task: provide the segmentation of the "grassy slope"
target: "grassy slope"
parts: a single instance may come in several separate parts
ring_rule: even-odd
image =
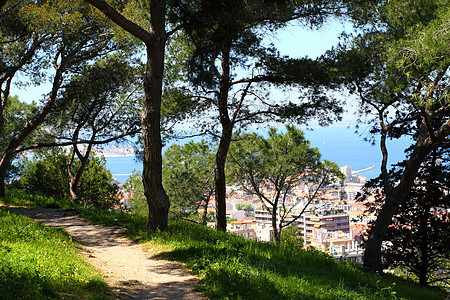
[[[58,229],[45,227],[27,217],[13,214],[0,208],[0,299],[58,299],[62,298],[85,299],[97,299],[107,295],[108,288],[100,273],[86,263],[80,255],[76,246],[65,231]]]
[[[150,234],[145,229],[145,219],[135,216],[104,212],[94,209],[79,208],[75,209],[86,218],[102,224],[120,225],[126,228],[125,235],[143,243],[159,257],[184,262],[197,274],[202,278],[199,289],[213,299],[384,299],[445,299],[445,294],[442,290],[420,287],[415,284],[390,275],[382,276],[362,272],[359,265],[337,262],[329,256],[320,252],[304,251],[298,248],[280,246],[247,240],[239,237],[177,220],[171,220],[167,231]],[[38,205],[54,205],[51,201],[40,199]],[[8,201],[19,202],[25,197],[10,197]]]

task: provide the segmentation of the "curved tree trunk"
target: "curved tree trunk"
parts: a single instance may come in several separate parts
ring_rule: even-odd
[[[72,202],[75,203],[80,203],[81,199],[81,194],[79,186],[79,182],[76,180],[75,176],[70,176],[69,189],[70,194]]]
[[[68,170],[68,174],[70,179],[69,186],[69,190],[71,198],[73,203],[81,203],[81,192],[79,186],[81,178],[85,169],[87,165],[91,150],[93,145],[89,144],[84,155],[79,151],[77,145],[74,145],[74,153],[72,154],[72,158],[69,163]],[[74,159],[76,153],[80,161],[80,164],[76,170],[75,174],[72,173],[72,166],[74,163]],[[95,134],[91,139],[91,141],[95,140]]]
[[[47,101],[41,110],[36,113],[24,126],[9,142],[9,143],[2,155],[0,159],[0,197],[5,196],[5,185],[6,173],[18,149],[22,143],[44,120],[53,108],[61,84],[67,61],[67,58],[62,58],[60,64],[57,68],[53,80],[52,90]]]
[[[230,74],[229,47],[222,52],[222,73],[220,77],[220,89],[218,99],[218,105],[220,118],[220,122],[222,127],[222,133],[216,155],[215,176],[215,197],[216,207],[215,224],[216,230],[226,231],[226,187],[225,168],[226,160],[233,133],[233,124],[229,116],[228,109],[228,96],[230,85]]]
[[[382,272],[381,250],[382,244],[389,226],[391,224],[392,218],[399,206],[406,198],[415,179],[420,166],[428,154],[445,138],[450,134],[450,120],[446,120],[436,131],[432,132],[433,138],[429,137],[428,128],[425,123],[421,123],[420,133],[424,136],[420,136],[416,142],[415,149],[409,158],[406,164],[401,178],[398,184],[394,187],[387,187],[387,177],[385,180],[385,185],[386,199],[380,211],[374,224],[370,230],[364,254],[364,266],[367,270]]]
[[[392,218],[399,204],[394,205],[391,200],[393,198],[386,196],[386,201],[382,208],[379,212],[375,223],[370,230],[368,238],[366,244],[366,248],[364,254],[364,266],[368,269],[372,271],[376,271],[380,272],[383,270],[382,266],[381,253],[382,243],[387,232],[388,228],[392,221]]]

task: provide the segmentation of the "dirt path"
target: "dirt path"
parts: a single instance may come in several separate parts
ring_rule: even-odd
[[[183,266],[177,263],[158,259],[152,259],[151,254],[144,252],[141,246],[117,235],[122,230],[117,227],[92,225],[74,214],[60,209],[36,208],[8,207],[12,212],[26,215],[48,226],[64,228],[74,239],[84,245],[83,253],[87,260],[104,274],[107,282],[112,288],[118,299],[207,299],[202,294],[193,291],[197,278],[187,272]]]

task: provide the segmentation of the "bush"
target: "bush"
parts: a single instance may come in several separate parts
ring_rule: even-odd
[[[69,186],[70,180],[67,169],[70,159],[69,155],[63,151],[45,152],[32,159],[25,158],[22,163],[22,174],[16,186],[28,193],[36,193],[57,199],[70,199]],[[119,197],[119,189],[110,172],[105,166],[106,162],[104,158],[90,158],[87,166],[84,171],[79,185],[81,193],[81,197],[83,205],[91,205],[100,208],[105,209],[109,208],[116,203]]]
[[[142,172],[133,170],[132,174],[127,180],[124,186],[125,191],[129,194],[130,204],[131,208],[131,212],[136,215],[143,216],[148,216],[148,208],[147,201],[144,194],[144,189],[142,181]]]

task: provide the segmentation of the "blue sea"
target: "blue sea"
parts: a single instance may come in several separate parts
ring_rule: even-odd
[[[323,159],[327,159],[336,162],[341,167],[347,165],[351,166],[353,171],[361,170],[373,166],[374,168],[357,174],[369,178],[373,178],[379,175],[382,155],[378,143],[380,139],[376,139],[375,145],[363,140],[367,134],[367,130],[361,129],[359,134],[355,134],[355,127],[348,128],[347,126],[332,126],[328,127],[319,127],[311,129],[300,128],[304,131],[306,139],[310,141],[312,147],[318,147]],[[124,157],[106,157],[107,165],[113,175],[120,183],[124,183],[133,170],[142,170],[142,163],[137,161],[134,157],[130,156]],[[389,164],[394,164],[403,160],[405,156],[404,150],[412,143],[408,138],[403,139],[388,141],[389,159]]]

